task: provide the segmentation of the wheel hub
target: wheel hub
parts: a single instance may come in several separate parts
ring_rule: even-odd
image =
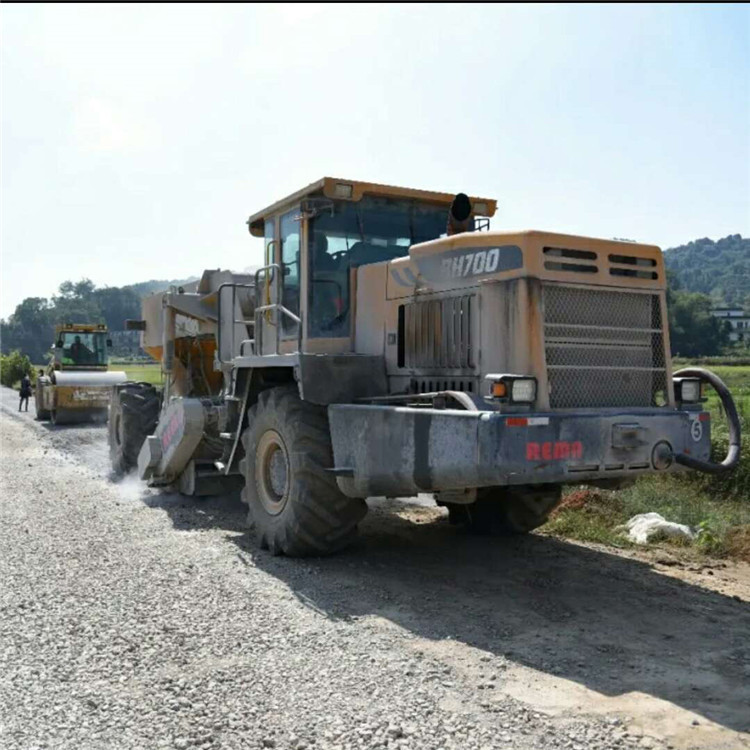
[[[258,445],[256,456],[256,477],[260,498],[264,508],[270,515],[279,515],[285,506],[288,498],[288,491],[289,461],[286,447],[280,435],[275,430],[269,430],[262,435]]]

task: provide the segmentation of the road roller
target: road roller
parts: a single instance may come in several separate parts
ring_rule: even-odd
[[[56,326],[51,360],[46,370],[42,369],[38,373],[35,392],[36,418],[41,421],[48,420],[54,424],[81,422],[107,422],[111,387],[128,379],[125,371],[108,371],[108,350],[112,344],[105,324],[81,324],[67,323]]]

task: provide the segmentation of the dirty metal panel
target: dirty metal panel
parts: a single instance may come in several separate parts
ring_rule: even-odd
[[[385,362],[384,356],[345,354],[328,355],[324,354],[300,354],[298,367],[296,373],[300,388],[300,394],[303,399],[315,404],[326,405],[336,403],[350,403],[356,399],[386,395],[388,391]]]
[[[154,479],[160,482],[172,481],[182,472],[194,453],[204,434],[205,412],[201,399],[176,398],[169,405],[159,421],[154,434],[145,441],[138,456],[138,476],[143,479]]]
[[[403,407],[337,405],[328,407],[338,484],[344,493],[356,498],[377,495],[408,496],[419,492],[506,485],[582,482],[606,478],[630,477],[652,472],[652,452],[656,444],[664,440],[677,452],[686,452],[695,457],[707,458],[710,451],[710,424],[697,413],[633,410],[604,416],[596,413],[509,415],[487,412],[470,412]],[[702,430],[691,429],[699,417]],[[668,471],[683,471],[675,462]]]

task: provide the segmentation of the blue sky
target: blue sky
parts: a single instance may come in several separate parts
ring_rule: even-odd
[[[453,5],[421,6],[228,5],[2,6],[2,154],[1,315],[6,317],[25,296],[51,296],[62,280],[89,277],[99,286],[192,275],[213,267],[240,269],[259,263],[262,243],[249,237],[244,222],[250,213],[324,175],[497,197],[496,229],[538,228],[605,237],[627,237],[668,247],[701,237],[750,234],[750,7],[745,5],[521,6]]]

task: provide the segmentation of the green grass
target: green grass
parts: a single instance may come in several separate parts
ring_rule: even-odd
[[[750,449],[747,442],[750,437],[750,366],[717,366],[708,368],[718,374],[730,389],[739,412],[744,443],[739,465],[732,473],[715,476],[694,472],[654,476],[641,479],[628,488],[613,492],[577,488],[566,491],[565,499],[545,528],[551,534],[621,547],[631,545],[616,528],[636,514],[655,511],[668,520],[685,524],[701,532],[693,548],[697,553],[720,557],[731,557],[750,561]],[[711,413],[714,460],[722,460],[726,452],[728,439],[727,423],[718,397],[712,389],[708,389],[706,407]]]
[[[161,366],[157,363],[150,363],[142,365],[138,365],[131,363],[120,365],[110,363],[109,370],[125,370],[129,380],[151,383],[158,386],[162,384]]]
[[[698,554],[719,557],[733,557],[750,561],[750,503],[746,500],[720,498],[705,491],[701,488],[665,475],[643,478],[627,489],[616,491],[605,491],[592,488],[568,490],[565,499],[544,528],[547,533],[583,541],[596,542],[618,547],[636,546],[628,540],[618,527],[637,514],[652,512],[658,513],[668,520],[687,525],[700,533],[692,549]],[[666,545],[685,547],[684,543],[662,542]]]

